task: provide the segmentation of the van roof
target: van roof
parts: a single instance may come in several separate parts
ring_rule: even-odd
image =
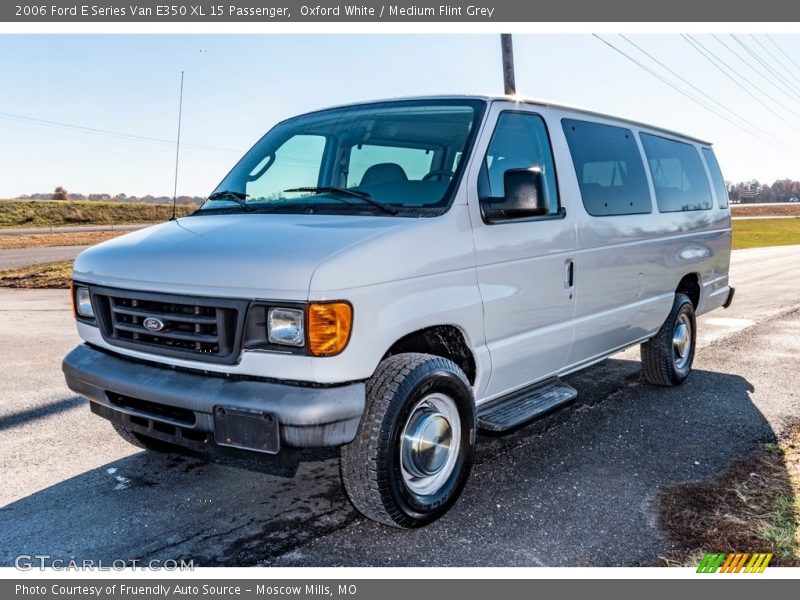
[[[553,101],[522,96],[499,95],[463,94],[450,94],[448,95],[410,96],[362,101],[329,107],[314,112],[320,112],[334,108],[342,108],[348,106],[355,106],[395,101],[432,100],[455,99],[477,99],[489,102],[498,101],[505,101],[521,103],[559,109],[612,120],[666,134],[704,145],[711,146],[711,142],[679,132],[662,127],[626,118]]]

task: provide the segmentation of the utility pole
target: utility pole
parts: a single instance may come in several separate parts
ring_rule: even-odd
[[[507,95],[515,95],[516,91],[513,51],[512,34],[501,34],[501,43],[504,86],[504,93]]]

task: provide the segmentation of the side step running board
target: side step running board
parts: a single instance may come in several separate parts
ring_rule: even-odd
[[[479,406],[477,415],[478,427],[482,429],[494,432],[504,432],[542,415],[576,398],[578,393],[576,389],[557,378],[552,378],[535,385],[492,400]]]

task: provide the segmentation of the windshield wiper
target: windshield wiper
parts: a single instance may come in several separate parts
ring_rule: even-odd
[[[251,207],[246,203],[247,194],[230,190],[223,190],[221,191],[215,192],[208,196],[207,200],[230,200],[238,204],[243,209],[247,211],[251,210]]]
[[[286,189],[284,192],[300,192],[323,193],[336,193],[353,197],[360,199],[372,205],[388,214],[396,215],[401,211],[396,207],[392,206],[376,200],[368,193],[341,187],[331,186],[319,186],[317,187],[302,187]]]

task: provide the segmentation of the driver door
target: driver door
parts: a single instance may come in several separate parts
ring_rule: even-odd
[[[487,388],[481,395],[484,401],[555,375],[564,366],[572,341],[575,304],[574,273],[576,234],[572,219],[562,206],[556,174],[556,168],[546,122],[541,112],[523,104],[494,103],[488,121],[494,125],[486,129],[476,149],[477,154],[470,171],[469,201],[475,242],[478,283],[484,307],[484,327],[492,368]],[[548,215],[488,224],[483,216],[482,199],[504,196],[503,176],[506,169],[537,168],[542,171]]]

